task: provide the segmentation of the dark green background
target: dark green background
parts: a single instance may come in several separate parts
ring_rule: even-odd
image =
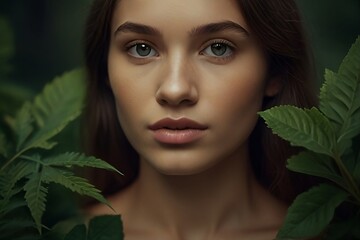
[[[16,53],[11,62],[13,69],[9,76],[10,80],[29,87],[37,93],[45,83],[63,72],[82,65],[82,34],[84,22],[91,0],[0,0],[0,14],[8,19],[14,32],[15,46]],[[312,45],[319,75],[318,83],[322,81],[322,74],[325,67],[336,70],[341,60],[360,32],[360,0],[345,0],[341,1],[329,0],[298,0]]]

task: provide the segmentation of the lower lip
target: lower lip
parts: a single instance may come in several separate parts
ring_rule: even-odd
[[[155,140],[161,143],[166,144],[176,144],[174,145],[186,144],[194,142],[199,139],[203,136],[205,130],[195,129],[171,130],[173,129],[160,129],[156,130],[153,130],[153,132]]]

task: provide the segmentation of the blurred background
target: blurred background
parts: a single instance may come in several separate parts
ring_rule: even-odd
[[[40,91],[45,83],[57,75],[82,65],[82,33],[85,19],[91,0],[4,0],[0,0],[0,16],[7,20],[13,35],[14,53],[9,62],[11,69],[6,76],[10,80],[25,86],[36,92]],[[339,64],[353,42],[360,33],[360,0],[345,0],[341,1],[327,0],[297,0],[298,4],[302,11],[303,18],[306,24],[309,37],[312,43],[320,82],[322,81],[322,74],[325,67],[336,71]],[[0,32],[0,40],[4,34]]]

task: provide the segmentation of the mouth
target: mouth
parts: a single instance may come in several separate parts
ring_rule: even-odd
[[[165,144],[171,144],[175,145],[192,143],[198,140],[204,136],[204,132],[209,128],[207,126],[199,123],[190,119],[185,118],[177,119],[177,120],[169,118],[165,118],[149,126],[149,129],[153,132],[153,136],[156,141]]]

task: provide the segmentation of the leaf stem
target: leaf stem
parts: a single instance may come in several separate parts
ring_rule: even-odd
[[[1,167],[0,172],[0,173],[5,170],[8,166],[10,164],[24,152],[27,150],[25,149],[22,150],[16,154],[8,161]]]
[[[356,200],[360,203],[360,192],[358,187],[352,176],[349,172],[345,165],[344,165],[342,160],[339,154],[335,154],[335,156],[334,158],[337,165],[340,171],[340,172],[349,188],[350,193],[354,196]]]
[[[36,145],[32,144],[26,147],[21,150],[16,154],[8,161],[0,168],[0,173],[8,167],[8,165],[12,164],[11,163],[25,152],[32,148],[34,148],[34,146]]]

